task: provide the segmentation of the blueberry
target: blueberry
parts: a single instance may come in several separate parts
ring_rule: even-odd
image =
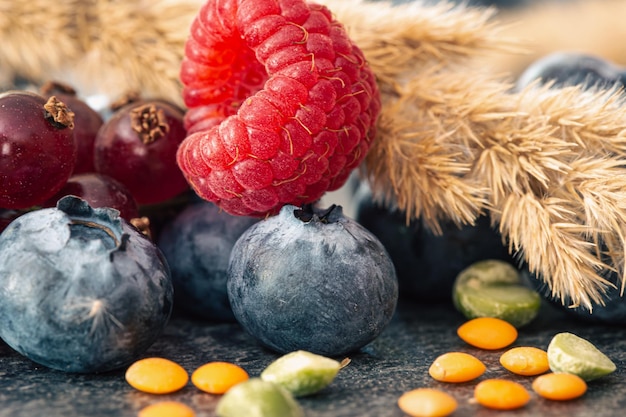
[[[531,282],[539,293],[558,311],[564,312],[568,316],[581,322],[598,323],[620,325],[626,325],[626,300],[621,293],[621,278],[616,272],[608,272],[604,278],[615,286],[608,288],[603,300],[603,304],[595,303],[592,304],[592,309],[582,306],[573,307],[569,297],[562,301],[560,298],[553,297],[550,290],[542,279],[533,279]]]
[[[217,321],[235,321],[228,299],[226,287],[228,263],[232,247],[244,231],[258,221],[258,219],[244,216],[234,216],[222,211],[213,203],[202,201],[190,205],[165,226],[157,243],[165,255],[171,270],[175,297],[175,307],[203,319]]]
[[[588,54],[571,52],[556,52],[536,60],[519,76],[516,87],[519,90],[534,82],[541,84],[552,83],[552,87],[561,87],[579,85],[585,88],[596,88],[600,89],[613,88],[623,88],[626,82],[626,76],[624,69],[598,56]]]
[[[500,233],[490,225],[490,219],[486,216],[479,217],[475,225],[467,225],[460,227],[450,221],[442,223],[442,234],[435,234],[419,219],[408,222],[405,213],[374,201],[369,187],[363,183],[355,195],[356,220],[370,231],[383,243],[395,265],[399,283],[400,297],[426,303],[434,303],[451,302],[453,285],[457,275],[468,266],[478,261],[486,259],[496,259],[515,264],[515,260],[508,252]]]
[[[118,211],[108,208],[91,208],[86,201],[73,196],[60,199],[56,207],[32,211],[17,218],[0,234],[0,337],[15,350],[41,365],[68,372],[102,372],[123,367],[135,360],[150,346],[161,333],[169,319],[173,302],[173,293],[169,269],[164,257],[154,243],[120,217]]]
[[[398,289],[394,266],[385,249],[378,239],[355,221],[343,215],[341,206],[332,206],[326,210],[309,207],[300,209],[287,204],[277,215],[260,221],[248,229],[236,242],[231,253],[227,286],[229,299],[235,316],[243,328],[267,347],[281,353],[302,350],[327,356],[338,356],[360,349],[379,336],[393,316],[397,303]]]

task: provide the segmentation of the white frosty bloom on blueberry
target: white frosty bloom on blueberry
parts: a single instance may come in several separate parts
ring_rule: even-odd
[[[117,210],[107,208],[95,209],[78,197],[68,196],[59,200],[57,207],[32,211],[17,218],[0,235],[0,336],[9,346],[37,363],[56,369],[72,372],[101,372],[122,367],[133,361],[151,345],[164,328],[171,313],[173,292],[169,268],[159,249],[146,237],[120,217]]]

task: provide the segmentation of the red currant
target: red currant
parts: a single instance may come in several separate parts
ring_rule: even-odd
[[[21,209],[41,204],[57,192],[65,183],[70,176],[76,163],[77,152],[73,132],[73,114],[66,106],[53,96],[48,99],[38,94],[26,91],[8,91],[0,95],[0,207],[8,209]]]
[[[91,207],[108,207],[116,209],[120,212],[120,216],[129,221],[134,218],[139,217],[139,210],[138,205],[130,192],[124,185],[110,177],[102,174],[94,173],[83,173],[71,176],[64,187],[43,205],[47,207],[54,207],[59,199],[67,195],[73,195],[81,198],[88,202]]]
[[[178,195],[188,189],[188,184],[176,162],[176,153],[179,145],[187,135],[183,123],[184,112],[172,104],[161,101],[139,101],[127,105],[117,110],[109,120],[100,129],[96,138],[94,148],[94,163],[97,172],[110,176],[126,186],[140,205],[160,203]]]
[[[78,96],[76,91],[70,86],[55,82],[49,82],[41,88],[41,93],[48,96],[53,94],[69,108],[74,114],[74,137],[77,148],[77,159],[73,174],[85,173],[94,171],[94,143],[98,130],[103,125],[103,120],[99,113]]]

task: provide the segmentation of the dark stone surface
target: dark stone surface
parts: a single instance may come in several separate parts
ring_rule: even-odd
[[[412,306],[402,301],[391,324],[378,339],[351,357],[351,363],[342,370],[330,386],[315,396],[299,399],[308,417],[322,416],[339,417],[400,417],[405,416],[396,405],[397,398],[404,392],[419,387],[437,387],[452,393],[460,401],[455,416],[542,416],[595,417],[622,416],[626,407],[626,386],[624,364],[626,357],[626,328],[578,322],[546,305],[536,321],[521,330],[516,345],[528,345],[546,348],[552,336],[560,331],[570,331],[593,342],[616,363],[618,370],[613,374],[589,383],[589,389],[583,398],[568,402],[553,402],[542,400],[532,393],[532,401],[524,408],[513,412],[499,412],[486,409],[472,402],[473,389],[477,381],[460,384],[445,384],[434,381],[428,374],[428,367],[437,356],[448,351],[464,351],[474,354],[486,363],[488,370],[478,381],[491,377],[504,377],[521,382],[529,389],[533,378],[513,376],[499,365],[500,351],[483,351],[470,347],[457,337],[456,329],[465,319],[449,305],[427,306]],[[108,416],[135,416],[142,407],[155,402],[168,399],[182,401],[195,409],[198,417],[214,416],[214,409],[219,397],[201,392],[190,383],[180,392],[160,396],[138,392],[124,381],[124,370],[98,375],[66,374],[41,367],[22,357],[5,345],[0,345],[0,417],[45,416],[49,417]],[[261,347],[236,324],[210,324],[176,316],[171,321],[164,335],[151,347],[145,356],[161,356],[177,361],[190,372],[208,361],[223,360],[239,364],[255,377],[278,355]]]

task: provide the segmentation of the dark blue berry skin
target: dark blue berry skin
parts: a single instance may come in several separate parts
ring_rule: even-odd
[[[259,220],[258,219],[244,216],[234,216],[222,211],[211,202],[202,201],[191,204],[187,207],[165,226],[159,239],[158,244],[166,258],[171,269],[175,298],[175,308],[202,319],[220,322],[234,322],[235,318],[230,307],[226,287],[229,259],[232,248],[243,232]]]
[[[123,367],[137,359],[160,335],[170,317],[173,301],[173,292],[169,270],[165,259],[155,244],[120,217],[117,210],[106,208],[93,209],[83,200],[73,196],[60,199],[56,207],[28,212],[15,220],[0,234],[0,337],[15,350],[41,365],[68,372],[91,373],[107,371]]]
[[[344,216],[340,206],[333,206],[327,210],[308,208],[300,209],[289,205],[282,208],[278,215],[262,220],[251,227],[238,239],[232,251],[229,265],[228,294],[233,311],[241,326],[270,349],[283,353],[300,349],[327,356],[340,356],[360,349],[378,337],[392,318],[397,304],[398,289],[394,266],[385,249],[375,236],[353,220]]]
[[[608,281],[615,285],[615,287],[609,288],[604,296],[604,304],[593,303],[591,311],[585,306],[571,307],[571,300],[567,299],[563,301],[552,296],[550,290],[542,280],[538,279],[531,280],[534,287],[553,307],[574,319],[584,322],[622,326],[626,326],[626,301],[620,293],[621,284],[619,276],[612,271],[605,277]]]
[[[556,52],[541,58],[532,63],[519,77],[515,88],[520,90],[533,82],[544,84],[550,82],[552,87],[556,88],[579,85],[586,89],[594,89],[623,88],[626,84],[626,74],[622,68],[600,57],[588,54],[569,52]]]
[[[452,290],[455,279],[460,272],[471,264],[484,259],[498,259],[517,264],[505,246],[499,232],[490,226],[489,217],[480,217],[474,225],[458,226],[451,222],[442,222],[442,234],[438,235],[433,232],[418,219],[408,223],[405,214],[397,210],[391,209],[373,200],[371,193],[366,185],[361,185],[355,196],[356,220],[374,234],[385,246],[396,267],[401,298],[426,303],[443,303],[452,301]]]

